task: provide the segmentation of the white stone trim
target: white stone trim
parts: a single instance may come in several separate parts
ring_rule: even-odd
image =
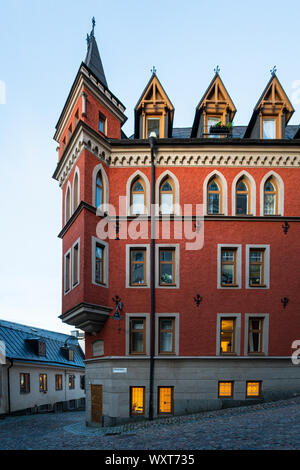
[[[103,186],[103,204],[109,204],[109,182],[106,171],[101,163],[99,163],[94,167],[92,177],[92,204],[95,208],[96,206],[96,179],[99,171],[101,171]]]
[[[252,318],[262,318],[264,319],[263,324],[263,328],[262,349],[263,357],[267,356],[268,354],[269,336],[269,314],[265,313],[246,313],[245,316],[245,326],[244,349],[244,356],[251,357],[255,357],[255,353],[248,353],[248,341],[249,323],[249,319]]]
[[[240,215],[236,213],[236,185],[239,179],[243,176],[248,180],[250,187],[250,213],[249,215],[255,216],[256,214],[256,184],[254,179],[247,171],[243,170],[241,172],[236,175],[232,183],[232,215]]]
[[[155,318],[155,329],[156,333],[155,338],[155,356],[159,356],[161,358],[165,357],[169,358],[180,355],[179,354],[179,320],[180,314],[178,313],[156,313]],[[174,340],[175,350],[174,354],[159,354],[159,319],[162,318],[173,318],[175,321],[175,336]]]
[[[157,179],[155,185],[155,189],[156,211],[156,215],[159,215],[160,190],[160,186],[163,179],[167,177],[171,178],[174,184],[174,215],[181,215],[180,204],[180,187],[178,179],[173,172],[167,170],[160,174],[160,175]]]
[[[240,289],[242,286],[242,272],[241,268],[242,250],[242,245],[240,244],[218,244],[217,247],[217,271],[218,269],[217,278],[217,288],[220,289],[229,290],[233,290]],[[236,248],[237,253],[236,254],[236,281],[237,287],[229,287],[222,286],[221,279],[221,252],[222,248]]]
[[[155,247],[155,288],[164,289],[178,289],[180,286],[180,244],[156,244]],[[160,248],[175,248],[175,286],[170,286],[160,285],[159,282],[159,252]]]
[[[72,192],[72,214],[74,213],[78,206],[80,202],[80,172],[78,166],[76,166],[73,177]],[[78,178],[78,196],[77,207],[75,208],[76,201],[75,200],[74,194],[75,180],[76,174]]]
[[[148,244],[127,244],[126,247],[126,267],[125,265],[126,280],[125,287],[127,288],[134,289],[138,289],[149,288],[150,286],[150,245]],[[145,248],[146,252],[145,254],[146,270],[146,286],[140,286],[136,285],[132,286],[130,284],[130,251],[132,248],[136,248],[136,249],[140,248]]]
[[[284,183],[280,175],[274,171],[272,170],[271,170],[263,176],[260,186],[260,215],[264,217],[264,186],[266,181],[272,176],[275,180],[277,185],[278,191],[277,195],[278,197],[278,214],[275,215],[278,215],[283,216],[284,214]]]
[[[133,215],[131,209],[130,205],[131,201],[131,187],[134,180],[138,177],[142,178],[145,184],[145,190],[146,206],[145,204],[146,215],[150,216],[150,202],[151,198],[150,185],[148,178],[145,173],[141,172],[140,170],[136,170],[128,179],[126,185],[126,212],[128,216]]]
[[[78,238],[72,246],[72,250],[71,267],[72,277],[71,288],[73,289],[77,287],[80,283],[80,238]],[[77,275],[78,281],[74,286],[74,249],[77,244],[78,246],[78,258]]]
[[[92,284],[97,286],[100,287],[104,287],[108,288],[109,286],[109,244],[106,242],[93,236],[92,239]],[[98,243],[104,247],[104,264],[103,268],[104,278],[104,283],[100,284],[95,281],[95,270],[96,262],[95,264],[96,256],[96,244]]]
[[[270,245],[254,244],[247,244],[246,246],[246,250],[245,281],[246,285],[245,286],[246,289],[255,290],[253,289],[260,290],[269,289],[270,287]],[[264,249],[264,281],[265,287],[260,287],[250,286],[249,283],[249,257],[250,249],[252,248],[257,248]]]
[[[217,170],[214,170],[206,176],[206,177],[203,184],[203,198],[204,214],[207,215],[207,192],[208,194],[207,187],[209,182],[214,176],[218,177],[221,183],[222,199],[222,204],[221,211],[222,215],[228,215],[228,198],[227,181],[223,174]],[[212,214],[215,215],[217,214]]]
[[[241,313],[218,313],[217,316],[216,339],[216,355],[218,356],[225,357],[240,356],[241,344]],[[224,355],[221,354],[220,347],[221,320],[222,319],[223,319],[224,318],[235,318],[236,320],[235,331],[235,353]]]
[[[126,313],[125,322],[125,333],[126,331],[125,338],[125,352],[126,356],[137,358],[141,359],[142,358],[148,357],[150,354],[150,314],[148,313]],[[132,354],[130,354],[130,319],[133,318],[145,318],[146,320],[146,341],[145,343],[146,355]]]

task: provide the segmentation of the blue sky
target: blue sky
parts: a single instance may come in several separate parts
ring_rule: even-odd
[[[1,1],[0,20],[0,82],[5,83],[7,104],[0,104],[1,237],[0,254],[0,318],[67,332],[71,330],[57,318],[61,311],[61,242],[57,237],[61,227],[61,190],[52,177],[57,158],[53,136],[56,123],[80,64],[86,53],[86,33],[90,32],[92,15],[97,19],[95,32],[109,87],[127,108],[128,121],[123,129],[129,136],[133,130],[133,109],[150,76],[150,70],[155,64],[157,73],[175,108],[174,126],[179,127],[190,127],[193,121],[195,108],[211,80],[215,66],[220,65],[222,78],[237,108],[235,124],[247,124],[254,106],[270,76],[270,69],[276,64],[279,79],[293,102],[296,111],[290,123],[300,123],[300,98],[299,23],[300,1],[254,0],[248,3],[239,1],[165,0],[146,2],[138,0],[112,0],[108,2],[92,0],[13,0],[7,2]]]

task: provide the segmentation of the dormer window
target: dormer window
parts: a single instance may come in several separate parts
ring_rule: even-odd
[[[41,356],[46,356],[46,343],[42,341],[38,341],[38,355]]]
[[[265,119],[264,117],[263,122],[263,139],[275,139],[276,137],[276,120],[274,119]]]
[[[160,136],[160,118],[152,117],[147,119],[147,131],[148,139],[153,131],[158,139]]]
[[[210,138],[220,138],[220,136],[219,134],[211,133],[210,132],[211,127],[214,126],[220,122],[221,122],[220,118],[216,117],[208,117],[207,120],[207,133],[208,133]]]
[[[105,116],[101,113],[99,113],[99,131],[104,134],[106,134],[105,124],[106,126],[106,120]]]

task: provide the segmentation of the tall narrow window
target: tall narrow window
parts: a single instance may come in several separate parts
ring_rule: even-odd
[[[236,352],[235,349],[235,325],[236,319],[223,318],[221,319],[220,336],[220,350],[221,354],[232,354]]]
[[[69,292],[71,288],[71,257],[70,250],[65,256],[65,293]]]
[[[75,375],[69,375],[69,389],[75,389]]]
[[[159,321],[159,353],[162,354],[173,354],[174,352],[175,334],[174,328],[175,330],[175,319],[173,318],[160,318]]]
[[[173,214],[174,210],[174,183],[170,177],[164,179],[161,184],[160,187],[160,210],[161,214]]]
[[[160,119],[158,118],[148,118],[147,121],[147,138],[148,136],[148,139],[153,131],[158,139],[160,136]]]
[[[137,178],[133,183],[131,189],[131,202],[132,214],[145,214],[146,199],[145,192],[145,186],[144,182],[142,178]]]
[[[62,380],[62,376],[61,374],[57,374],[56,376],[55,374],[55,390],[57,391],[61,391],[63,389]]]
[[[218,179],[214,177],[209,183],[208,185],[207,208],[207,213],[210,214],[220,214],[221,210],[220,209],[222,205],[222,201],[221,200],[222,196],[220,184],[217,180]]]
[[[246,215],[250,213],[250,196],[249,185],[245,178],[241,178],[237,183],[236,188],[236,215]]]
[[[221,253],[221,285],[224,287],[231,287],[236,286],[236,266],[237,250],[228,248],[222,248]]]
[[[104,134],[106,133],[105,125],[106,123],[106,119],[104,115],[100,113],[99,114],[99,131]]]
[[[47,374],[40,374],[39,378],[39,382],[40,392],[46,392],[47,390]]]
[[[146,286],[146,248],[143,249],[130,249],[130,264],[131,262],[130,271],[130,286]]]
[[[174,409],[173,402],[173,387],[158,387],[158,414],[173,414],[173,407]]]
[[[79,243],[76,243],[73,247],[73,275],[72,277],[73,287],[77,285],[79,282]]]
[[[145,325],[146,320],[142,318],[131,318],[130,321],[130,353],[133,354],[145,354]]]
[[[71,194],[70,187],[68,187],[67,190],[65,200],[65,222],[68,222],[69,218],[70,220],[71,212]]]
[[[266,182],[264,186],[264,215],[276,215],[278,212],[278,193],[277,186],[273,178],[269,178]]]
[[[30,393],[30,374],[28,373],[20,373],[20,393]]]
[[[248,353],[262,353],[263,351],[263,347],[262,343],[263,337],[263,318],[250,318],[249,320],[248,347]]]
[[[103,182],[102,175],[101,171],[99,171],[96,178],[96,206],[97,208],[101,206],[103,203]]]
[[[144,415],[145,411],[145,387],[130,387],[130,414],[133,415]]]
[[[214,126],[220,122],[220,118],[216,117],[208,117],[207,122],[207,133],[208,133],[210,138],[218,138],[221,136],[219,135],[214,133],[210,133],[210,130],[212,126]]]
[[[78,173],[76,172],[74,177],[73,188],[73,210],[75,211],[77,208],[79,204],[79,182]]]
[[[275,139],[276,137],[276,120],[274,119],[263,119],[263,139]]]
[[[249,257],[249,286],[262,287],[264,286],[264,260],[265,250],[257,248],[250,248]]]
[[[164,249],[160,248],[159,251],[159,285],[166,285],[175,286],[175,248],[168,248]]]
[[[95,254],[96,257],[95,262],[95,282],[99,284],[103,284],[104,282],[104,246],[103,246],[98,243],[96,243],[96,247]]]

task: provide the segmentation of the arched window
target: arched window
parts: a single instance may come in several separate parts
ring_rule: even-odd
[[[65,224],[70,219],[71,213],[71,192],[70,187],[69,185],[66,192],[65,201]]]
[[[207,213],[210,214],[219,214],[221,213],[222,203],[222,191],[220,182],[219,182],[217,177],[213,177],[209,182],[208,184],[207,197]]]
[[[101,170],[97,173],[96,180],[96,206],[97,208],[101,206],[103,203],[103,182]]]
[[[76,172],[74,177],[73,186],[73,210],[74,212],[77,208],[79,204],[79,182],[78,173]]]
[[[133,181],[131,188],[131,204],[132,214],[145,214],[146,210],[146,197],[145,184],[142,178],[140,177],[139,177]]]
[[[278,189],[275,181],[273,177],[271,177],[265,182],[264,189],[264,215],[276,215],[278,212]]]
[[[250,214],[250,187],[248,182],[245,177],[243,177],[238,180],[236,187],[236,215],[245,215]]]
[[[160,213],[163,214],[173,214],[174,210],[174,183],[170,177],[166,177],[162,182],[160,186]]]

